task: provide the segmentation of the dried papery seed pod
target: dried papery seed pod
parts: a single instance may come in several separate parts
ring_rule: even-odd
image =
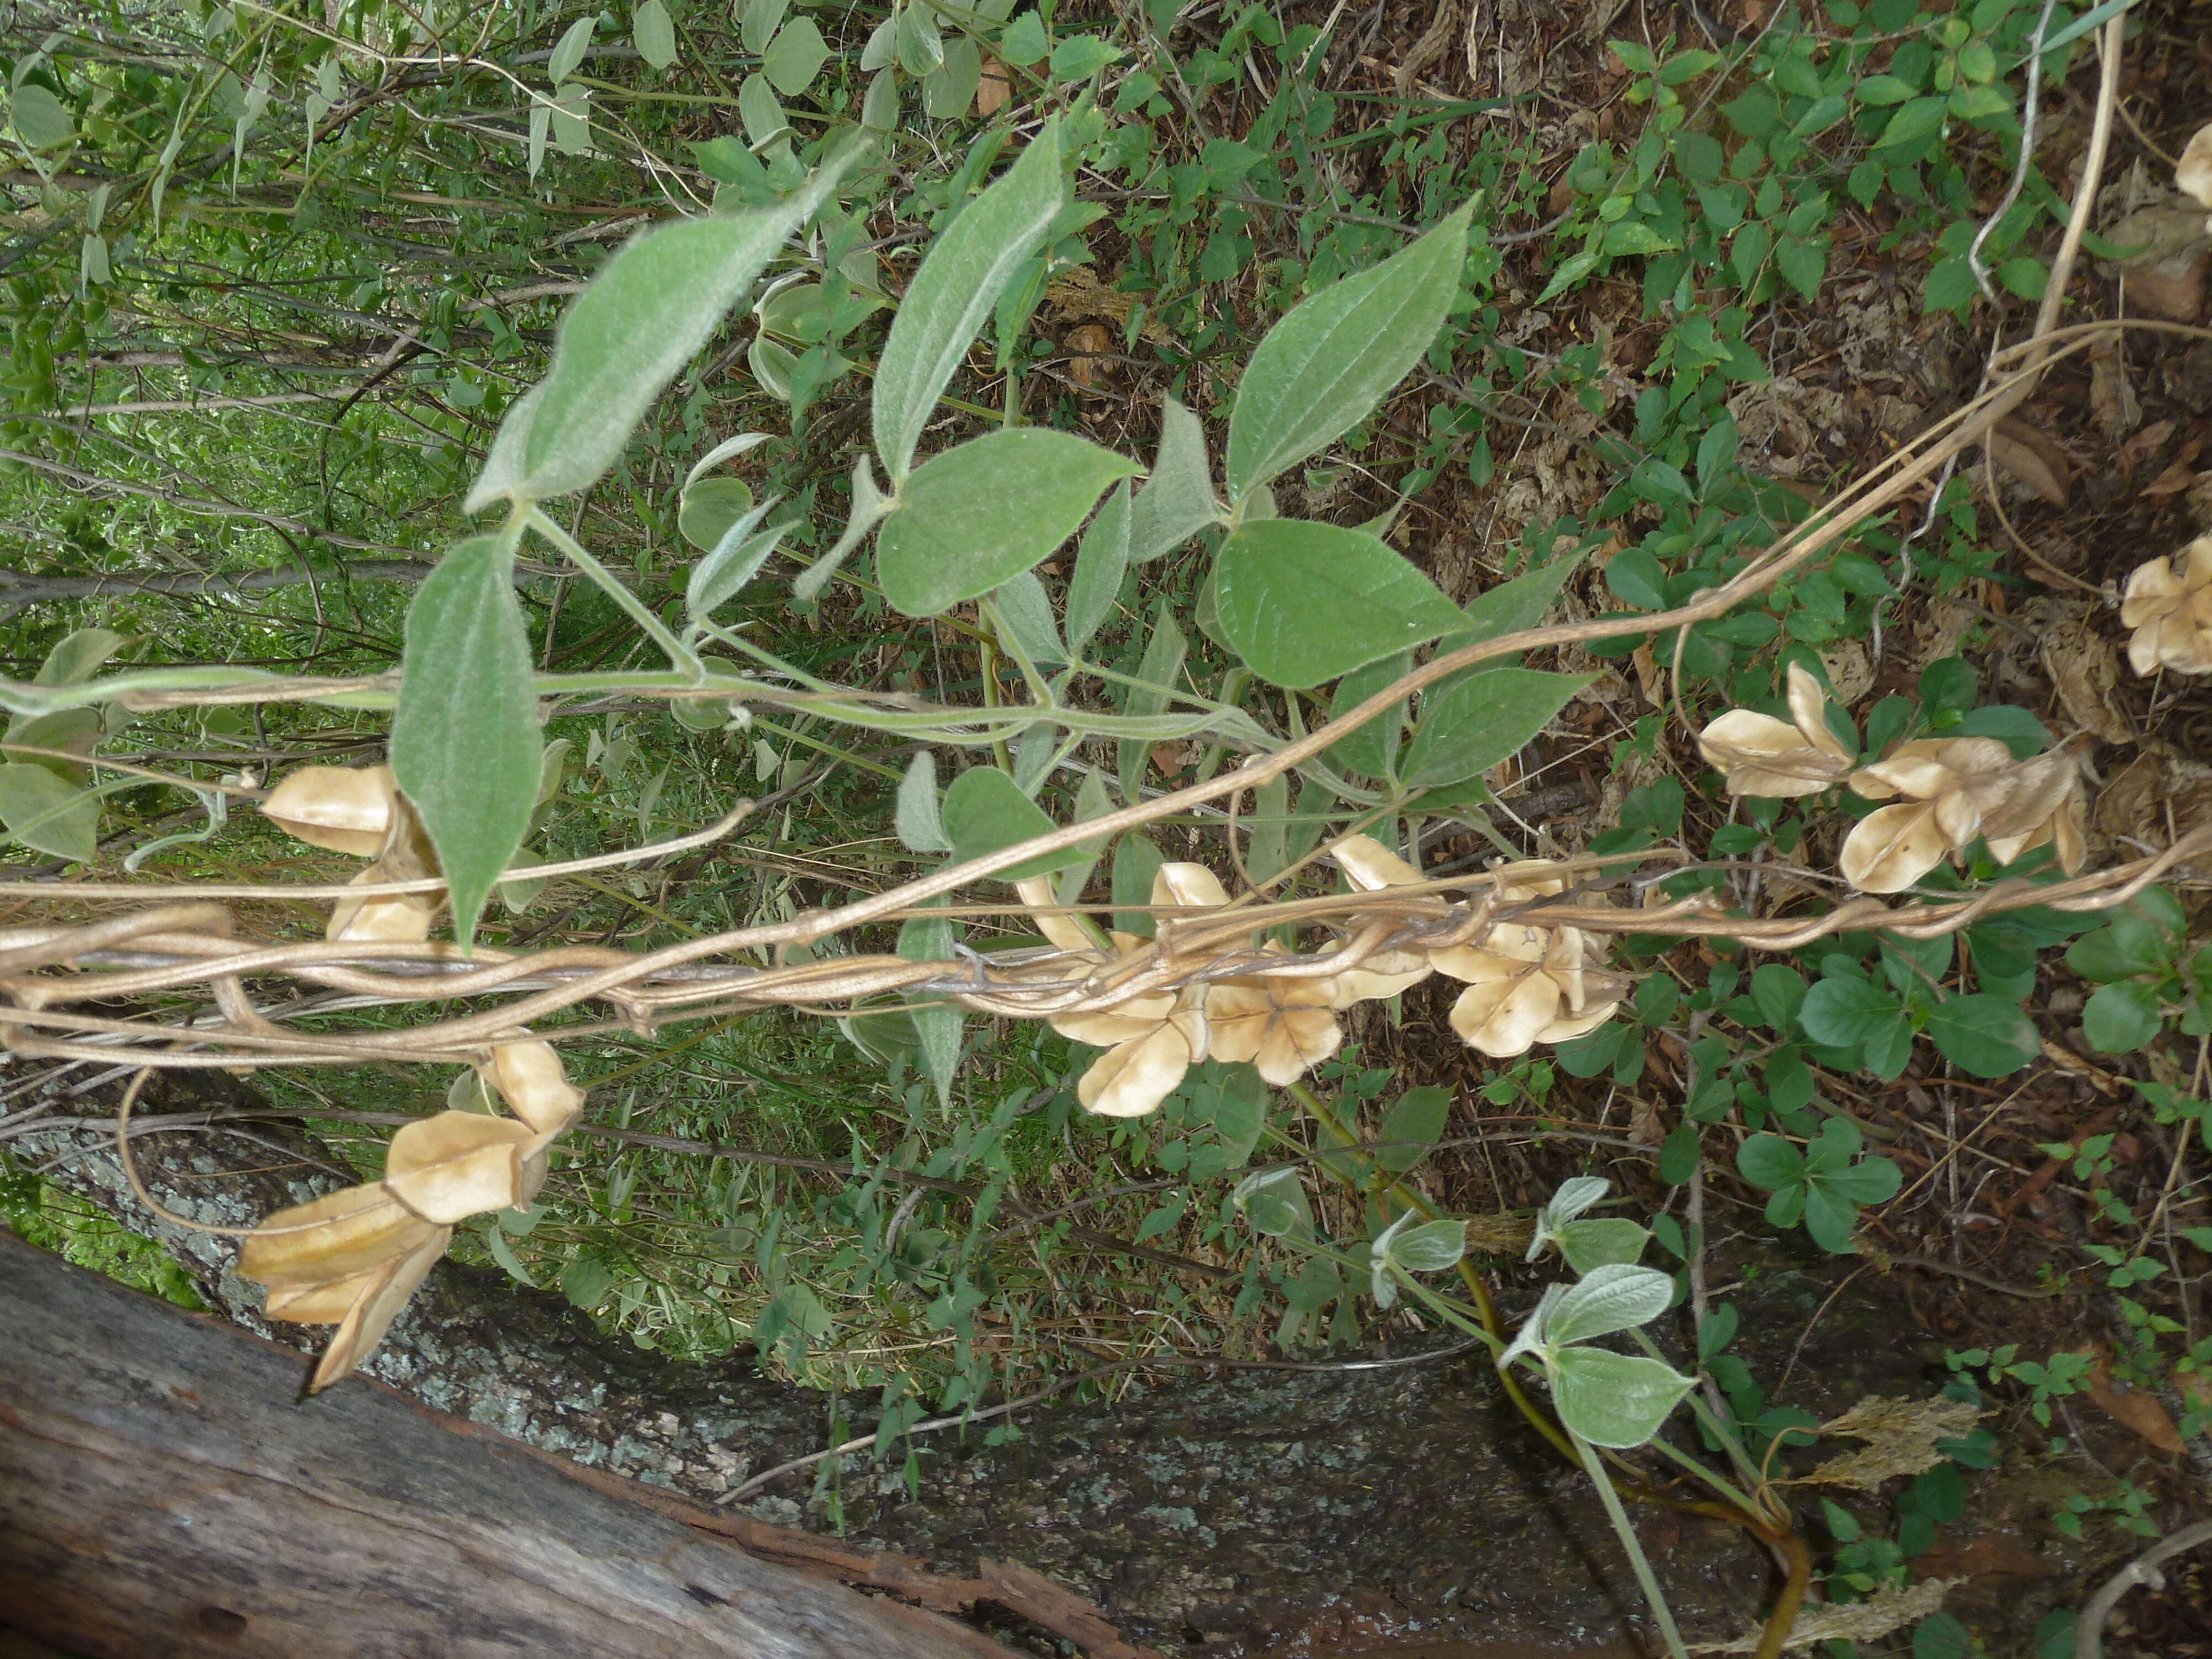
[[[1371,952],[1358,963],[1332,977],[1331,1006],[1340,1010],[1359,1001],[1391,997],[1428,977],[1432,971],[1427,951],[1412,949]],[[1331,851],[1352,885],[1365,892],[1419,884],[1425,878],[1411,864],[1370,837],[1356,834],[1336,843]],[[1373,924],[1380,916],[1354,912],[1349,920],[1354,928]]]
[[[1337,988],[1333,980],[1317,977],[1256,975],[1216,981],[1206,989],[1205,1002],[1211,1058],[1231,1063],[1251,1061],[1262,1079],[1276,1087],[1286,1086],[1336,1054],[1343,1036],[1332,1011]],[[1279,947],[1271,946],[1266,954],[1282,955]]]
[[[397,787],[389,766],[359,769],[313,766],[293,770],[260,805],[259,811],[293,836],[309,844],[364,858],[377,858],[389,832]]]
[[[1612,975],[1589,972],[1584,963],[1589,949],[1581,930],[1501,924],[1479,944],[1436,953],[1437,970],[1468,984],[1449,1017],[1455,1031],[1475,1049],[1495,1059],[1523,1054],[1537,1042],[1561,1042],[1586,1034],[1613,1016],[1627,988]]]
[[[2009,865],[2034,848],[2051,842],[2057,864],[2069,875],[2079,871],[2086,858],[2086,801],[2080,764],[2074,752],[2063,749],[2019,762],[2005,771],[1969,776],[1964,787],[1980,814],[1980,832],[1991,854],[2000,864]]]
[[[526,1123],[466,1112],[446,1111],[405,1126],[394,1135],[388,1150],[384,1185],[392,1196],[426,1222],[448,1226],[470,1216],[526,1204],[536,1192],[526,1170],[526,1152],[535,1150],[533,1132]]]
[[[1787,695],[1793,720],[1786,722],[1747,708],[1730,710],[1707,725],[1697,739],[1707,762],[1723,773],[1730,793],[1765,798],[1793,799],[1818,793],[1842,781],[1850,771],[1855,757],[1832,732],[1826,720],[1826,699],[1817,680],[1802,665],[1793,662],[1787,671]]]
[[[326,928],[325,939],[413,942],[425,939],[444,901],[443,894],[434,891],[337,900]],[[415,881],[441,874],[435,852],[419,818],[404,796],[395,792],[391,798],[391,818],[375,861],[354,879],[353,885],[373,886]]]
[[[1022,879],[1014,884],[1018,896],[1030,910],[1030,919],[1048,941],[1064,951],[1094,957],[1099,954],[1095,942],[1077,919],[1065,914],[1048,914],[1058,908],[1059,902],[1049,877],[1040,876]]]
[[[2208,209],[2212,210],[2212,122],[2198,128],[2185,149],[2176,167],[2175,186]],[[2212,230],[2212,222],[2208,222],[2208,230]]]
[[[510,1111],[534,1131],[540,1144],[565,1129],[580,1111],[586,1096],[568,1081],[558,1053],[542,1040],[502,1043],[494,1048],[489,1066],[478,1068],[483,1079],[503,1098]]]
[[[2161,668],[2185,674],[2212,673],[2212,535],[2198,538],[2172,560],[2154,559],[2137,568],[2131,574],[2122,605],[2122,624],[2134,630],[2128,647],[2130,665],[2137,674],[2148,676]]]
[[[1911,887],[1948,856],[1956,859],[1981,831],[1982,814],[1975,797],[1995,791],[2015,766],[2008,750],[1995,738],[1972,737],[1950,739],[1918,739],[1902,744],[1881,760],[1853,772],[1850,787],[1869,799],[1908,797],[1899,805],[1880,808],[1856,824],[1840,849],[1838,866],[1847,880],[1864,893],[1893,893]]]
[[[392,1323],[451,1243],[452,1228],[440,1227],[429,1240],[371,1279],[339,1323],[309,1382],[309,1392],[319,1392],[343,1379],[375,1349]]]
[[[436,1229],[399,1203],[380,1182],[351,1187],[268,1216],[243,1240],[236,1265],[240,1276],[275,1290],[295,1291],[331,1284],[375,1271],[421,1247]]]
[[[1139,1116],[1152,1111],[1179,1085],[1190,1066],[1207,1056],[1210,1032],[1202,1007],[1180,998],[1172,1011],[1147,1033],[1117,1043],[1095,1061],[1078,1084],[1078,1100],[1088,1112],[1108,1116]]]

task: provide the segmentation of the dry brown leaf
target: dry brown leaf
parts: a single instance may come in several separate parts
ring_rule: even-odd
[[[1940,1610],[1948,1590],[1966,1580],[1928,1578],[1902,1591],[1886,1583],[1863,1601],[1807,1606],[1799,1614],[1783,1645],[1785,1650],[1806,1648],[1826,1641],[1870,1642],[1924,1620]],[[1703,1654],[1756,1653],[1763,1639],[1762,1631],[1725,1644],[1691,1644],[1687,1651]]]
[[[2124,1383],[2114,1385],[2109,1358],[2100,1358],[2087,1377],[2088,1399],[2112,1419],[2160,1452],[2179,1455],[2186,1447],[2168,1413],[2155,1395]]]
[[[1822,1436],[1844,1436],[1868,1443],[1863,1447],[1827,1462],[1791,1484],[1842,1487],[1872,1492],[1890,1479],[1922,1473],[1944,1460],[1936,1443],[1964,1437],[1988,1411],[1966,1402],[1940,1395],[1921,1400],[1869,1396],[1820,1427]]]
[[[2076,726],[2110,744],[2133,744],[2139,737],[2121,702],[2118,690],[2121,679],[2118,655],[2110,639],[2096,626],[2086,605],[2063,608],[2051,625],[2040,632],[2039,659],[2069,720]]]
[[[987,52],[981,54],[981,70],[975,97],[975,112],[979,117],[987,118],[996,113],[1006,103],[1010,94],[1011,86],[1004,64],[993,55]]]
[[[2011,416],[1998,422],[1987,439],[1990,454],[1999,467],[2026,485],[2047,503],[2061,508],[2068,505],[2072,468],[2058,444],[2028,422]]]
[[[1061,342],[1061,348],[1070,359],[1066,369],[1069,379],[1085,390],[1097,390],[1104,385],[1106,370],[1104,357],[1114,351],[1115,337],[1099,323],[1085,323],[1070,331]]]
[[[2099,337],[2087,349],[2091,362],[2090,408],[2100,429],[2107,440],[2117,444],[2142,424],[2142,405],[2131,381],[2116,336]]]
[[[1093,270],[1086,265],[1076,265],[1052,279],[1047,289],[1047,304],[1060,317],[1074,323],[1098,319],[1125,326],[1140,296],[1120,291],[1102,283]],[[1139,323],[1139,337],[1157,345],[1172,345],[1172,337],[1149,309]]]

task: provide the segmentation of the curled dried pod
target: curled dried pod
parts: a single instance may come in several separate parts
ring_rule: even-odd
[[[384,1185],[393,1198],[426,1222],[448,1226],[470,1216],[526,1204],[542,1184],[545,1163],[535,1134],[525,1122],[450,1109],[404,1126],[394,1136],[388,1150]]]
[[[585,1094],[568,1082],[557,1052],[547,1042],[535,1040],[502,1043],[493,1049],[490,1062],[478,1070],[486,1083],[505,1101],[510,1111],[533,1131],[539,1145],[562,1132],[574,1119],[582,1106]]]
[[[2212,210],[2212,122],[2197,129],[2185,149],[2176,167],[2175,186],[2208,209]],[[2212,222],[2208,222],[2208,230],[2212,230]]]
[[[434,891],[339,899],[335,906],[325,935],[329,939],[415,942],[426,939],[443,900],[442,893]],[[373,887],[421,880],[441,873],[426,829],[404,797],[395,791],[390,798],[390,819],[374,862],[355,878],[351,885]]]
[[[2147,676],[2160,669],[2191,675],[2212,672],[2212,536],[2200,536],[2172,559],[2154,559],[2136,568],[2130,579],[2122,605],[2122,624],[2133,630],[2129,647],[2130,663],[2137,674]]]
[[[1826,719],[1826,698],[1815,678],[1802,665],[1792,662],[1787,672],[1787,696],[1792,720],[1788,722],[1750,709],[1731,709],[1711,721],[1698,735],[1699,748],[1708,763],[1723,772],[1730,793],[1765,798],[1792,799],[1816,793],[1842,781],[1850,772],[1855,758],[1830,728]]]
[[[260,811],[293,836],[308,844],[372,860],[380,854],[392,824],[397,787],[389,766],[356,769],[311,765],[291,772],[259,805]]]
[[[1229,1063],[1251,1061],[1262,1079],[1275,1087],[1286,1086],[1337,1053],[1343,1038],[1333,1010],[1338,987],[1331,978],[1257,974],[1217,981],[1207,988],[1204,1006],[1210,1035],[1210,1057]]]

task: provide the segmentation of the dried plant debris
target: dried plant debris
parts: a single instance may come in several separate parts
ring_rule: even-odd
[[[1783,1645],[1785,1650],[1809,1648],[1821,1642],[1870,1642],[1913,1625],[1940,1611],[1949,1589],[1967,1581],[1963,1578],[1924,1579],[1903,1590],[1886,1583],[1864,1601],[1808,1606],[1800,1613]],[[1700,1654],[1747,1654],[1758,1651],[1765,1636],[1760,1631],[1723,1644],[1691,1644],[1687,1651]]]
[[[1964,1437],[1987,1413],[1985,1408],[1940,1395],[1923,1400],[1870,1396],[1819,1428],[1822,1436],[1844,1436],[1867,1442],[1863,1447],[1829,1461],[1792,1484],[1832,1486],[1872,1492],[1890,1479],[1922,1473],[1944,1460],[1939,1443]]]

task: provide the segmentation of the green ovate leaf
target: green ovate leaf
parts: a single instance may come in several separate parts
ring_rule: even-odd
[[[860,154],[858,144],[837,150],[797,194],[775,205],[682,221],[636,236],[610,259],[564,318],[557,333],[551,369],[543,382],[511,407],[464,510],[479,512],[503,496],[524,503],[586,489],[617,459],[647,408],[697,350],[791,234],[808,221]]]
[[[1048,428],[1024,427],[992,432],[938,456],[908,477],[878,534],[878,576],[890,603],[908,617],[935,616],[957,603],[980,596],[1036,565],[1077,529],[1105,489],[1137,471],[1133,462],[1084,440]]]
[[[1404,736],[1408,701],[1401,696],[1393,706],[1331,744],[1326,752],[1331,764],[1371,778],[1388,775]],[[1332,696],[1329,716],[1334,721],[1404,676],[1412,666],[1409,651],[1388,655],[1341,677]]]
[[[1113,612],[1130,562],[1132,511],[1131,489],[1125,479],[1107,498],[1083,536],[1066,599],[1065,626],[1068,649],[1078,655]]]
[[[957,1004],[927,996],[915,996],[909,1012],[923,1063],[942,1108],[948,1108],[961,1051],[965,1012]],[[951,959],[954,952],[954,927],[947,917],[923,916],[910,919],[902,924],[896,943],[897,954],[911,962],[938,962]]]
[[[1978,994],[1946,998],[1927,1010],[1924,1030],[1941,1053],[1969,1074],[1982,1078],[2004,1077],[2020,1069],[2040,1054],[2040,1039],[2033,1024],[2015,1003],[1994,995]]]
[[[1561,1420],[1570,1430],[1593,1445],[1618,1449],[1638,1447],[1650,1441],[1694,1382],[1658,1359],[1591,1348],[1574,1348],[1556,1355],[1553,1398]]]
[[[2159,1034],[2163,1025],[2160,995],[2154,986],[2142,980],[2125,980],[2103,985],[2091,995],[2082,1011],[2082,1029],[2092,1047],[2105,1054],[2130,1053],[2141,1048]]]
[[[742,480],[731,477],[706,478],[690,485],[683,493],[678,519],[679,533],[696,549],[708,552],[715,549],[731,526],[753,509],[755,504],[752,489]]]
[[[1160,445],[1150,477],[1132,505],[1129,561],[1139,565],[1174,550],[1218,518],[1202,422],[1176,398],[1164,398]]]
[[[63,637],[47,653],[33,678],[34,684],[58,685],[78,684],[89,679],[125,642],[125,636],[106,629],[95,627],[75,630]]]
[[[1534,738],[1576,693],[1598,678],[1595,675],[1566,675],[1517,668],[1501,668],[1474,674],[1426,700],[1422,716],[1401,759],[1400,779],[1411,787],[1436,787],[1477,776],[1510,757]]]
[[[73,862],[88,862],[96,854],[99,798],[67,781],[46,766],[26,762],[0,763],[0,822],[15,841],[36,851]]]
[[[991,767],[977,767],[963,773],[946,790],[942,805],[942,826],[951,844],[954,862],[964,863],[1053,831],[1058,827],[1043,810],[1024,795],[1009,775]],[[1067,867],[1095,855],[1096,846],[1071,848],[1043,854],[996,874],[995,879],[1011,882]]]
[[[1570,1222],[1559,1228],[1556,1236],[1560,1254],[1577,1273],[1586,1273],[1599,1267],[1613,1264],[1632,1264],[1638,1261],[1650,1237],[1647,1229],[1626,1218],[1594,1218]]]
[[[1580,560],[1579,554],[1563,558],[1486,590],[1465,606],[1466,626],[1445,635],[1437,644],[1438,654],[1498,636],[1536,627]]]
[[[418,811],[435,848],[448,885],[457,940],[466,949],[486,896],[528,832],[542,775],[542,741],[534,701],[533,666],[525,623],[511,583],[513,549],[495,537],[477,537],[457,544],[423,582],[407,611],[400,689],[392,732],[391,757],[396,779]]]
[[[1304,690],[1334,678],[1384,656],[1435,638],[1461,621],[1461,612],[1426,578],[1383,542],[1364,532],[1319,524],[1273,519],[1244,524],[1224,544],[1216,567],[1217,605],[1221,626],[1233,647],[1255,672],[1278,686]]]
[[[672,21],[664,0],[642,0],[633,13],[633,43],[643,60],[655,70],[665,70],[673,64],[677,56],[677,45]]]
[[[1256,348],[1239,386],[1228,440],[1227,478],[1232,495],[1240,497],[1327,445],[1368,415],[1426,351],[1457,292],[1473,208],[1471,202],[1401,253],[1302,302],[1273,327]]]
[[[905,479],[922,431],[945,387],[1017,270],[1039,249],[1066,197],[1057,124],[1049,121],[1013,167],[966,207],[931,249],[902,298],[878,362],[873,385],[872,418],[876,448],[896,489]]]
[[[1644,1324],[1664,1311],[1673,1297],[1673,1281],[1669,1275],[1652,1268],[1615,1263],[1595,1267],[1562,1295],[1551,1311],[1545,1328],[1546,1341],[1560,1347]]]
[[[1431,1085],[1407,1090],[1383,1114],[1378,1130],[1379,1146],[1375,1155],[1379,1167],[1394,1174],[1401,1173],[1420,1160],[1440,1139],[1449,1118],[1453,1097],[1449,1090]]]
[[[1455,1267],[1466,1252],[1467,1224],[1462,1219],[1439,1219],[1412,1227],[1392,1240],[1389,1252],[1391,1261],[1409,1273],[1442,1272]]]

